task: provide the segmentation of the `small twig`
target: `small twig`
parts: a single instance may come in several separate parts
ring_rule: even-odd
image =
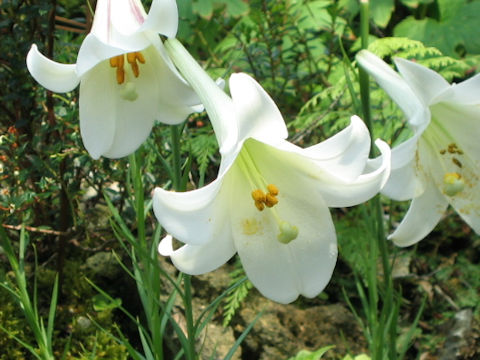
[[[24,226],[25,230],[33,232],[36,232],[51,235],[60,236],[68,234],[68,231],[60,231],[48,229],[44,229],[35,227],[28,226]],[[22,229],[22,225],[14,225],[2,224],[3,227],[7,229],[16,230],[20,231]]]
[[[448,295],[437,285],[435,285],[434,288],[435,292],[443,297],[455,310],[455,311],[459,311],[460,309],[460,307],[454,302],[452,298]]]

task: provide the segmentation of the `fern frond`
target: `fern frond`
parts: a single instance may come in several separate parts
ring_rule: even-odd
[[[248,279],[232,290],[230,294],[226,297],[225,301],[225,305],[223,307],[224,312],[223,315],[223,326],[226,327],[230,322],[238,309],[239,309],[250,290],[253,286],[251,282]],[[229,274],[232,279],[229,286],[231,286],[244,279],[246,275],[239,261],[237,263],[240,267],[236,269]]]

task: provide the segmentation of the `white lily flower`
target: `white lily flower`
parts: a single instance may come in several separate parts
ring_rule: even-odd
[[[176,267],[186,273],[195,275],[211,271],[222,265],[238,252],[247,275],[254,285],[264,296],[281,303],[289,303],[301,295],[312,298],[322,291],[330,280],[337,258],[336,234],[328,207],[344,207],[362,203],[376,194],[388,177],[390,158],[389,146],[380,141],[376,142],[383,155],[381,165],[365,174],[370,146],[369,132],[361,119],[354,116],[346,129],[322,143],[303,149],[285,140],[288,134],[285,123],[275,103],[255,80],[245,74],[232,74],[229,83],[231,97],[227,96],[199,67],[195,72],[178,42],[172,39],[165,42],[171,57],[203,101],[217,135],[222,155],[218,177],[211,183],[197,190],[186,192],[170,192],[156,187],[154,194],[153,205],[156,217],[170,235],[163,239],[159,246],[160,253],[171,258]],[[184,243],[181,248],[173,250],[172,237]]]
[[[92,28],[81,45],[76,64],[62,64],[49,60],[38,51],[37,46],[33,45],[27,56],[27,66],[32,76],[44,87],[55,92],[67,92],[73,90],[80,82],[80,130],[85,147],[94,159],[104,156],[111,158],[123,157],[135,151],[148,136],[155,120],[169,124],[181,123],[192,112],[199,109],[194,106],[199,103],[198,97],[181,77],[166,53],[158,33],[171,37],[175,36],[178,25],[178,13],[175,0],[153,0],[149,14],[146,14],[140,0],[98,0]]]
[[[379,84],[399,106],[405,114],[414,133],[411,138],[392,149],[392,174],[382,193],[395,200],[404,200],[413,199],[409,209],[399,226],[389,237],[399,246],[409,246],[419,241],[429,234],[440,220],[449,203],[476,233],[480,233],[480,188],[479,184],[480,168],[480,74],[459,84],[450,84],[436,72],[411,61],[398,58],[394,60],[400,75],[379,58],[370,52],[363,50],[357,54],[357,61]]]

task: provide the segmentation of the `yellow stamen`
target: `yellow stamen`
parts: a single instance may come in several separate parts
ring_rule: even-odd
[[[265,202],[265,194],[261,189],[257,189],[253,191],[252,192],[251,194],[253,199],[257,202]]]
[[[132,64],[135,63],[136,63],[136,53],[134,52],[130,53],[128,53],[126,54],[128,63]]]
[[[111,58],[109,60],[110,65],[112,68],[116,68],[116,79],[118,84],[122,84],[125,80],[124,61],[124,57],[123,55],[119,55]]]
[[[264,202],[256,201],[254,203],[256,208],[260,211],[263,211],[265,209],[265,205]]]
[[[262,189],[256,189],[252,191],[251,195],[254,201],[255,207],[260,211],[264,210],[265,206],[270,208],[276,205],[279,201],[276,196],[279,192],[278,188],[275,185],[271,184],[266,186],[268,191],[267,195]]]
[[[266,194],[265,205],[270,208],[277,204],[278,203],[278,199],[270,193],[268,194]]]
[[[116,79],[118,84],[123,84],[125,81],[125,71],[124,67],[125,59],[125,55],[135,77],[138,77],[140,73],[139,65],[138,65],[137,61],[142,64],[146,63],[145,62],[145,58],[141,52],[133,52],[124,54],[113,57],[109,59],[110,66],[116,68]]]
[[[138,77],[139,75],[139,67],[137,63],[133,63],[131,64],[130,65],[135,77]]]
[[[113,57],[109,59],[110,65],[112,67],[117,67],[118,65],[118,60],[117,58],[119,57]]]
[[[125,72],[123,67],[117,67],[116,72],[116,79],[118,84],[122,84],[125,80]]]
[[[279,194],[279,190],[276,185],[272,184],[268,184],[270,185],[267,185],[267,189],[270,194],[274,196],[277,196]]]
[[[136,56],[136,58],[139,62],[143,64],[145,63],[145,59],[142,53],[140,52],[135,52]]]

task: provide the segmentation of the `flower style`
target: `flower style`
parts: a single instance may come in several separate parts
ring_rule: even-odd
[[[450,84],[437,73],[416,63],[400,58],[394,59],[400,75],[379,58],[368,51],[360,51],[357,56],[358,63],[368,72],[399,106],[405,114],[414,136],[392,149],[392,170],[390,178],[381,192],[394,200],[404,200],[413,199],[409,209],[399,226],[389,237],[399,246],[409,246],[419,241],[429,234],[440,220],[449,203],[476,233],[480,233],[480,188],[479,184],[480,168],[480,105],[480,74],[459,84]]]
[[[211,271],[227,262],[237,251],[248,277],[264,296],[281,303],[289,303],[301,294],[307,297],[314,297],[325,288],[332,274],[337,258],[336,234],[328,207],[342,207],[355,205],[367,200],[377,193],[389,175],[389,147],[379,140],[377,144],[383,154],[381,165],[365,174],[371,140],[367,128],[358,117],[353,117],[349,126],[333,137],[319,144],[303,149],[285,140],[288,134],[285,123],[275,103],[255,80],[245,74],[233,74],[229,80],[230,98],[200,69],[193,71],[191,64],[184,65],[185,57],[172,38],[165,43],[173,60],[202,99],[216,133],[222,156],[218,177],[211,183],[197,190],[181,193],[155,188],[153,204],[156,217],[170,235],[164,238],[159,246],[160,253],[170,257],[177,268],[186,273],[195,275]],[[173,250],[172,236],[186,245]]]
[[[76,64],[61,64],[50,60],[42,55],[34,44],[27,56],[27,67],[34,78],[44,87],[55,92],[67,92],[73,90],[80,82],[80,130],[85,147],[94,159],[104,156],[111,158],[123,157],[135,151],[148,136],[155,120],[169,124],[181,123],[188,114],[198,109],[195,105],[199,103],[198,97],[180,76],[166,53],[158,33],[171,37],[175,36],[178,25],[178,14],[175,0],[153,0],[149,14],[146,14],[140,0],[98,0],[92,28],[80,47]]]

